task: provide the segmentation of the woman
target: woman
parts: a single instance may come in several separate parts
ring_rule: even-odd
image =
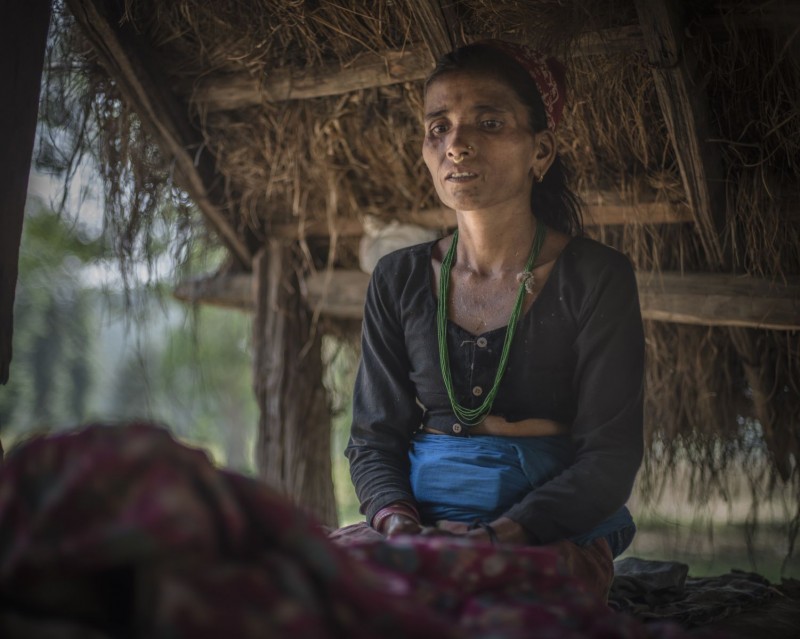
[[[635,278],[629,261],[620,253],[581,236],[580,214],[557,154],[554,130],[563,108],[562,68],[527,48],[489,40],[459,49],[441,59],[426,83],[423,156],[441,201],[456,211],[458,229],[452,236],[392,253],[381,260],[373,273],[366,302],[362,340],[362,357],[354,393],[352,434],[347,450],[352,476],[368,524],[387,536],[438,531],[497,542],[558,546],[567,554],[593,553],[602,559],[605,580],[610,580],[609,562],[629,544],[636,528],[625,506],[642,454],[643,338]]]

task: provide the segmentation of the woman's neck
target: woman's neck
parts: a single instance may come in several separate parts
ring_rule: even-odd
[[[529,256],[536,225],[536,220],[528,209],[520,211],[507,213],[478,211],[457,213],[459,236],[456,258],[457,268],[467,270],[477,275],[499,275],[508,271],[518,272],[525,264]]]

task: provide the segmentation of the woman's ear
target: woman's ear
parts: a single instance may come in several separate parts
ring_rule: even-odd
[[[535,176],[542,176],[546,174],[556,157],[557,145],[555,136],[551,130],[547,129],[534,134],[534,155],[532,165]]]

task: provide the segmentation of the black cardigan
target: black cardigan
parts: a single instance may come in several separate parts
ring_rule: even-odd
[[[642,456],[644,338],[635,277],[629,260],[622,254],[589,238],[573,238],[559,256],[539,296],[518,324],[508,364],[491,412],[512,422],[528,418],[548,418],[568,425],[575,450],[574,462],[564,472],[530,493],[505,514],[525,528],[534,543],[547,543],[586,532],[618,510],[628,499]],[[366,301],[362,333],[362,356],[355,384],[351,437],[345,453],[350,461],[352,480],[368,522],[379,509],[399,500],[414,502],[408,475],[408,441],[423,423],[459,424],[452,412],[440,372],[436,332],[436,297],[432,288],[431,253],[434,242],[398,250],[379,261],[371,279]],[[461,404],[472,408],[484,399],[472,392],[477,385],[488,392],[493,382],[505,334],[504,327],[477,336],[448,321],[448,343],[454,389]],[[457,425],[451,434],[468,435],[468,428]]]

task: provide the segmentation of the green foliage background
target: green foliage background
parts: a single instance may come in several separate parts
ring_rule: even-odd
[[[15,308],[14,354],[9,384],[0,390],[0,432],[6,447],[31,434],[61,430],[92,421],[112,422],[140,419],[163,423],[185,441],[207,448],[217,462],[247,473],[254,472],[252,449],[257,412],[250,386],[250,319],[246,315],[213,308],[190,309],[169,298],[169,286],[152,280],[128,280],[127,288],[119,278],[117,265],[102,239],[91,239],[76,221],[60,215],[31,199],[24,224]]]

